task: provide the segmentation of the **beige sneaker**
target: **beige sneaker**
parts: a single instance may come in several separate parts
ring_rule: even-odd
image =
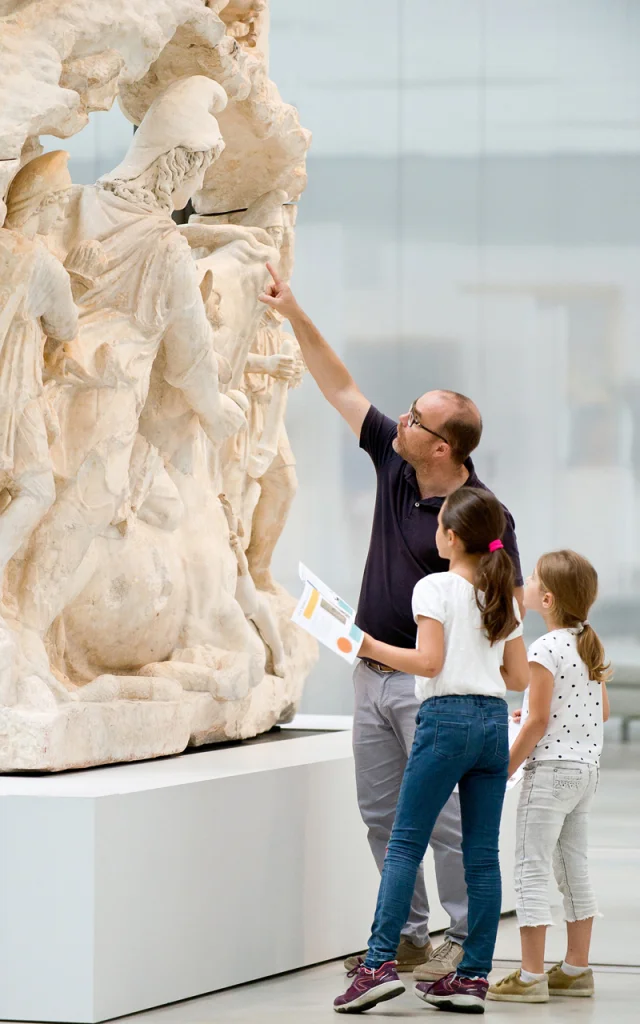
[[[414,978],[418,981],[435,981],[455,971],[463,956],[463,947],[452,940],[447,940],[434,950],[426,961],[414,971]]]
[[[396,969],[398,973],[413,971],[416,966],[424,964],[434,951],[430,942],[421,947],[416,945],[407,938],[402,936],[396,955]],[[344,962],[344,969],[348,972],[354,970],[364,962],[367,952],[363,954],[350,956]]]
[[[520,976],[520,968],[489,987],[487,999],[497,1001],[507,1001],[529,1003],[544,1003],[549,1001],[550,994],[547,976],[542,980],[528,983],[523,981]]]
[[[552,996],[580,997],[585,998],[594,996],[594,982],[593,971],[587,967],[582,974],[575,976],[569,976],[562,971],[562,964],[557,964],[547,972],[549,993]]]
[[[396,969],[398,973],[413,972],[415,968],[425,963],[433,955],[433,947],[430,941],[425,946],[418,946],[406,937],[402,936],[397,952],[397,960]]]
[[[366,955],[366,950],[361,954],[354,954],[346,958],[343,965],[346,972],[349,973],[353,971],[363,963]]]

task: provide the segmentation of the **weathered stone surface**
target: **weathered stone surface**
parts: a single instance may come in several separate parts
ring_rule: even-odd
[[[306,185],[305,158],[310,142],[310,133],[301,127],[296,109],[283,102],[277,88],[268,76],[263,30],[267,24],[267,7],[263,0],[234,0],[230,5],[217,5],[227,34],[214,49],[198,38],[191,24],[181,26],[141,81],[121,87],[121,106],[134,123],[139,123],[154,96],[170,81],[181,75],[205,74],[219,82],[228,94],[229,103],[218,119],[227,146],[219,161],[208,169],[203,189],[194,196],[194,206],[198,213],[221,213],[245,208],[272,190],[283,190],[291,201],[298,199]]]
[[[265,3],[145,0],[136,6],[122,0],[28,0],[0,5],[0,86],[8,101],[0,107],[0,224],[0,329],[0,771],[53,770],[177,753],[186,746],[252,736],[293,715],[316,647],[290,620],[293,601],[271,577],[270,561],[296,489],[295,470],[284,424],[287,390],[299,382],[304,367],[291,341],[257,299],[266,282],[266,260],[290,274],[295,209],[285,203],[301,192],[308,135],[266,76]],[[89,111],[109,107],[116,94],[140,126],[122,163],[92,186],[73,186],[63,151],[41,156],[38,133],[69,135],[83,128]],[[193,198],[200,209],[248,207],[242,214],[201,217],[181,230],[170,216]]]
[[[89,110],[109,107],[119,85],[140,80],[181,25],[188,25],[192,33],[208,48],[215,48],[224,35],[225,27],[214,11],[200,0],[76,0],[17,0],[0,6],[0,82],[0,195],[17,169],[23,145],[30,136],[47,133],[66,139],[86,126]]]

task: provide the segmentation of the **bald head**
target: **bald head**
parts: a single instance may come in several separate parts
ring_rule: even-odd
[[[454,391],[440,390],[426,393],[417,404],[428,403],[431,408],[438,413],[439,423],[439,432],[448,441],[453,461],[461,465],[478,446],[481,438],[483,424],[479,410],[473,401],[467,397]]]

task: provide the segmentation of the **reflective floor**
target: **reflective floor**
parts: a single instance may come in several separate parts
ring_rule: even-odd
[[[583,1021],[593,1024],[633,1024],[640,1019],[640,891],[637,884],[640,867],[640,742],[623,745],[614,741],[605,746],[600,788],[592,820],[591,862],[602,915],[595,927],[592,962],[596,973],[596,997],[592,1000],[557,1000],[541,1006],[493,1003],[487,1005],[487,1015],[505,1022],[526,1020],[528,1024],[558,1024]],[[343,989],[344,977],[340,963],[330,963],[122,1019],[140,1024],[205,1024],[216,1021],[232,1024],[328,1024],[338,1019],[332,1009],[332,999]],[[367,1013],[365,1020],[428,1020],[435,1011],[416,1000],[409,987],[408,993]],[[508,918],[502,921],[496,952],[495,978],[512,969],[519,950],[516,918]],[[563,957],[563,933],[559,905],[556,909],[558,926],[550,930],[547,949],[550,962]]]
[[[144,1024],[203,1024],[215,1021],[236,1024],[331,1024],[341,1019],[331,1008],[332,999],[341,991],[343,977],[337,965],[332,964],[234,990],[135,1017],[125,1018],[126,1021],[140,1021]],[[555,1000],[549,1004],[522,1007],[516,1004],[489,1003],[485,1017],[496,1017],[503,1023],[527,1020],[527,1024],[558,1024],[583,1021],[589,1024],[637,1024],[640,987],[640,973],[598,973],[596,978],[597,996],[592,1000]],[[431,1020],[452,1020],[451,1015],[429,1008],[409,992],[366,1013],[359,1019],[376,1021]]]

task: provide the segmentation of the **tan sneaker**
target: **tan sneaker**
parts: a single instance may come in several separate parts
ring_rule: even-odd
[[[507,1001],[529,1003],[544,1003],[549,1001],[550,994],[547,976],[542,980],[528,983],[523,981],[520,976],[520,968],[489,987],[487,999],[497,1001]]]
[[[446,940],[438,948],[434,950],[426,961],[414,971],[414,978],[418,981],[436,981],[455,971],[463,957],[463,947],[452,940]]]
[[[360,965],[364,963],[366,952],[359,954],[354,954],[346,958],[343,965],[346,972],[349,973],[357,969]]]
[[[425,946],[417,946],[411,940],[404,936],[402,936],[397,952],[397,959],[396,970],[400,973],[409,972],[413,972],[415,968],[426,963],[433,953],[433,947],[430,941]]]
[[[398,973],[409,972],[413,971],[416,966],[424,964],[434,951],[430,941],[424,946],[418,946],[406,937],[402,936],[396,955],[396,969]],[[366,955],[366,950],[364,954],[349,956],[344,962],[344,968],[347,973],[357,968],[364,962]]]
[[[557,964],[547,972],[549,993],[552,996],[580,997],[585,998],[594,996],[594,980],[593,971],[587,967],[582,974],[575,976],[566,975],[561,964]]]

